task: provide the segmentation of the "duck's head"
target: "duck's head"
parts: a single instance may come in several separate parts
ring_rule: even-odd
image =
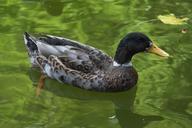
[[[164,57],[168,57],[170,55],[164,51],[157,46],[151,39],[144,34],[139,32],[134,32],[126,35],[120,42],[117,48],[117,50],[114,59],[115,63],[119,65],[128,64],[130,62],[133,55],[140,52],[144,52],[153,53],[160,56]]]

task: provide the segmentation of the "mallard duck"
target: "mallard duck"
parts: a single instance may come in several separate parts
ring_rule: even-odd
[[[136,85],[138,79],[138,75],[131,62],[132,57],[136,54],[142,52],[154,53],[160,56],[167,57],[170,55],[159,48],[153,43],[151,39],[144,34],[139,32],[135,32],[129,33],[122,39],[120,41],[115,54],[114,59],[102,51],[90,46],[65,38],[49,35],[44,35],[37,37],[32,36],[25,32],[24,35],[24,40],[32,66],[40,67],[42,74],[40,78],[38,86],[39,88],[43,86],[45,78],[48,77],[57,80],[62,83],[67,83],[77,87],[89,90],[104,91],[121,91],[126,90]]]

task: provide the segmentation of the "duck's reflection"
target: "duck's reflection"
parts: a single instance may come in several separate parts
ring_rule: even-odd
[[[115,107],[115,111],[116,115],[115,116],[118,120],[121,127],[124,128],[134,128],[132,127],[142,128],[144,127],[151,122],[154,121],[162,120],[163,118],[159,116],[144,116],[133,112],[133,108],[137,87],[135,87],[130,90],[126,92],[120,93],[101,93],[92,91],[88,91],[76,88],[77,87],[74,87],[66,85],[64,86],[53,80],[46,80],[46,84],[44,89],[51,92],[56,95],[61,97],[65,97],[73,99],[84,100],[102,100],[111,101],[114,103]],[[31,69],[29,73],[30,74],[30,78],[34,83],[37,82],[40,75],[40,71],[39,73],[38,69]]]
[[[150,115],[146,116],[135,113],[134,113],[133,109],[134,111],[133,104],[134,106],[135,97],[137,89],[137,87],[136,87],[131,90],[127,91],[127,93],[118,100],[113,100],[113,102],[115,105],[116,118],[118,119],[119,123],[122,128],[142,128],[144,127],[151,122],[154,121],[162,120],[163,118],[159,116],[154,116]],[[121,99],[123,100],[120,100]]]

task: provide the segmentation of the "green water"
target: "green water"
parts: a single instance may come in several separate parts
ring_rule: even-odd
[[[119,1],[115,0],[97,0],[99,1],[83,0],[2,0],[0,2],[0,127],[3,128],[191,128],[192,126],[192,43],[192,34],[191,30],[192,7],[191,0],[123,0]],[[87,91],[67,85],[63,85],[54,80],[47,79],[45,88],[39,97],[35,96],[36,85],[40,74],[38,70],[31,69],[26,50],[24,46],[22,34],[25,31],[32,33],[44,33],[61,36],[76,40],[103,50],[110,55],[113,56],[119,40],[128,32],[137,31],[143,32],[152,38],[163,49],[169,53],[171,57],[167,59],[163,59],[156,56],[143,53],[136,55],[132,61],[139,74],[139,80],[137,86],[126,92],[112,93],[103,93]],[[173,13],[179,17],[186,17],[190,18],[187,24],[181,25],[166,25],[156,19],[158,15],[170,14]],[[180,33],[183,28],[187,29],[187,33]]]

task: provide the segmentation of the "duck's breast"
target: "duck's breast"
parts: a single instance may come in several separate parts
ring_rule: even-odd
[[[105,80],[107,84],[106,85],[107,90],[112,91],[117,91],[126,90],[136,85],[138,79],[138,75],[135,69],[131,66],[132,67],[115,67],[110,71],[109,71],[105,77]]]

